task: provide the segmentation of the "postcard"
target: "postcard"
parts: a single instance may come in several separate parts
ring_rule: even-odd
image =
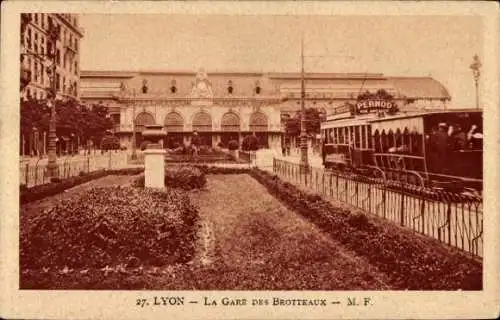
[[[1,173],[1,286],[0,315],[7,319],[335,319],[339,318],[376,319],[477,319],[499,317],[499,210],[497,198],[499,170],[498,4],[483,2],[269,2],[14,1],[3,3],[2,18]]]

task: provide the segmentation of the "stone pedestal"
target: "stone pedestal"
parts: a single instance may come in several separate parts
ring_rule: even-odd
[[[163,149],[147,149],[144,151],[145,165],[145,188],[164,188],[165,186],[164,180],[165,172],[165,157],[166,151]]]

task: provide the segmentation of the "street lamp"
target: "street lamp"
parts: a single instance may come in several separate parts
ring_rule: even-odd
[[[134,88],[133,91],[133,102],[132,108],[133,106],[132,125],[132,151],[131,158],[132,160],[136,160],[137,159],[136,146],[136,92]]]
[[[49,124],[48,145],[48,162],[47,169],[49,177],[56,177],[58,168],[57,164],[56,145],[56,96],[57,92],[56,75],[56,50],[57,40],[59,39],[61,30],[59,25],[56,27],[51,19],[49,22],[48,39],[46,40],[50,41],[52,52],[48,52],[48,58],[50,59],[51,63],[50,69],[47,70],[50,80],[50,87],[48,91],[48,102],[51,112]]]
[[[473,62],[470,66],[471,71],[472,70],[475,83],[476,91],[476,109],[479,109],[479,94],[478,90],[480,74],[480,69],[482,65],[477,54],[473,56]]]
[[[301,155],[300,162],[300,166],[303,170],[304,174],[307,173],[308,161],[308,149],[306,127],[305,102],[305,87],[304,64],[304,57],[303,48],[304,42],[302,36],[301,43],[301,109],[300,144]]]

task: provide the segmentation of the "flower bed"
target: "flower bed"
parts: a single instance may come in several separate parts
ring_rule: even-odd
[[[165,173],[165,186],[172,188],[180,188],[185,190],[200,189],[204,187],[206,183],[205,173],[199,169],[191,166],[171,166],[166,168]],[[135,187],[144,187],[145,183],[145,179],[144,175],[140,175],[134,182]]]
[[[251,171],[251,175],[266,187],[269,192],[281,200],[287,205],[313,222],[348,248],[367,259],[370,263],[389,275],[395,288],[414,290],[482,290],[482,263],[455,249],[446,246],[432,239],[421,236],[386,221],[379,223],[374,219],[362,214],[352,214],[348,211],[334,206],[317,195],[304,192],[287,182],[283,182],[276,176],[257,169]]]
[[[127,168],[129,169],[107,170],[100,170],[88,173],[82,173],[78,176],[70,177],[63,180],[55,180],[58,182],[52,182],[27,188],[23,185],[20,186],[20,203],[23,204],[42,199],[46,197],[54,195],[80,184],[96,179],[109,175],[134,175],[144,171],[144,168]]]
[[[51,208],[27,219],[20,228],[20,270],[56,271],[87,268],[119,267],[124,268],[141,266],[159,266],[190,261],[194,254],[198,215],[197,209],[191,204],[187,195],[174,190],[161,191],[147,190],[130,187],[113,186],[94,188],[76,198],[60,202]]]
[[[249,173],[251,169],[247,168],[229,168],[212,166],[200,165],[193,166],[199,169],[206,174],[238,174]]]

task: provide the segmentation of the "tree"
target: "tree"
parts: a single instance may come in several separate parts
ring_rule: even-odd
[[[257,137],[253,134],[245,137],[242,142],[242,150],[247,151],[254,151],[258,150],[258,144],[259,142]]]
[[[92,140],[98,146],[108,130],[112,129],[112,121],[109,117],[107,107],[101,104],[96,104],[89,107],[84,105],[73,99],[59,100],[55,102],[56,114],[56,135],[60,137],[65,136],[69,137],[73,135],[79,137],[81,141]],[[20,130],[22,135],[29,136],[32,132],[35,126],[39,132],[48,132],[49,128],[50,114],[51,111],[46,100],[36,100],[31,99],[21,102],[20,108],[21,122]]]
[[[320,133],[320,129],[321,119],[320,114],[318,110],[314,108],[306,108],[305,111],[305,125],[307,134],[316,134]],[[299,136],[301,129],[301,111],[298,111],[294,117],[288,119],[285,126],[287,135],[292,136]]]

